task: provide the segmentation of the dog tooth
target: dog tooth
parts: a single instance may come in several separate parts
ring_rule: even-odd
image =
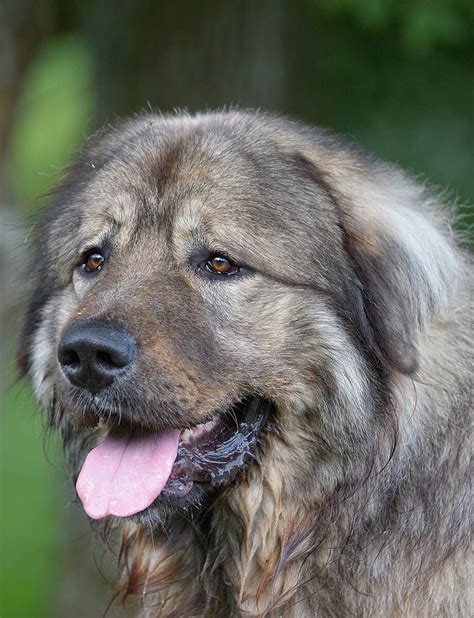
[[[191,430],[187,428],[181,431],[181,435],[180,437],[182,441],[187,442],[191,439],[192,435],[192,430]]]

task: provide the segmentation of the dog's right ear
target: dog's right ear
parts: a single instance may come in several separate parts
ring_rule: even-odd
[[[310,164],[314,169],[313,177],[332,202],[337,212],[343,242],[355,279],[351,294],[354,306],[352,316],[366,344],[385,366],[408,375],[414,374],[418,365],[418,343],[420,335],[432,317],[447,307],[452,290],[458,279],[459,263],[449,242],[436,228],[429,215],[431,197],[427,195],[425,189],[415,183],[400,170],[371,160],[357,160],[351,151],[333,159],[332,167],[323,159],[324,164],[318,165],[313,154]]]
[[[41,279],[41,283],[36,286],[30,295],[26,309],[24,314],[18,343],[16,360],[19,379],[27,377],[29,374],[31,366],[31,358],[33,342],[35,335],[40,324],[43,309],[51,293],[52,286],[46,277]]]

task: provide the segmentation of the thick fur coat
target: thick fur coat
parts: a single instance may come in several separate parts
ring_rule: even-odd
[[[470,456],[472,366],[469,303],[472,280],[468,255],[456,246],[448,207],[398,168],[381,162],[326,132],[266,114],[236,111],[189,116],[144,115],[95,136],[64,176],[36,230],[33,291],[25,319],[19,361],[52,425],[61,432],[74,479],[89,449],[117,419],[151,429],[196,426],[243,398],[255,395],[271,403],[271,412],[252,453],[233,479],[218,487],[203,486],[186,505],[158,501],[155,509],[130,518],[108,518],[107,523],[121,536],[119,597],[137,598],[142,616],[473,616],[470,542],[472,507]],[[58,360],[58,345],[71,325],[88,321],[118,321],[138,341],[138,354],[130,374],[94,396],[68,380]],[[219,280],[199,266],[218,253],[243,266],[235,276]],[[77,271],[93,248],[99,248],[105,265],[91,277]]]

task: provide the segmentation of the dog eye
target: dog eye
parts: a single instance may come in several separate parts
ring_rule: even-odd
[[[207,270],[212,273],[227,276],[232,275],[236,273],[240,270],[239,266],[226,257],[221,255],[216,255],[207,260],[206,265],[205,264]]]
[[[88,273],[92,273],[100,271],[105,261],[105,259],[101,253],[97,249],[93,249],[85,254],[82,264],[83,270]]]

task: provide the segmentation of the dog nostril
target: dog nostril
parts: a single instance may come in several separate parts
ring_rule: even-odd
[[[96,355],[96,360],[104,369],[113,370],[124,366],[128,363],[120,363],[118,359],[114,357],[117,355],[113,355],[106,351],[101,351],[99,350]]]
[[[70,349],[63,349],[60,353],[59,358],[60,362],[63,366],[67,366],[73,369],[77,369],[81,366],[81,361],[79,356],[74,350]]]

